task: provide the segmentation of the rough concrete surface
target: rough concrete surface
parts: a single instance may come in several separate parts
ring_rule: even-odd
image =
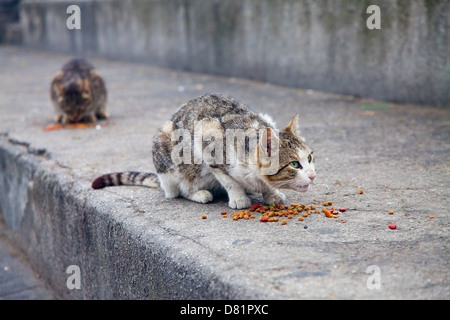
[[[109,92],[108,108],[112,117],[98,129],[43,131],[42,128],[52,123],[53,113],[48,91],[52,76],[71,56],[15,47],[2,46],[0,50],[0,232],[25,253],[31,265],[58,298],[87,299],[449,299],[449,199],[450,109],[388,103],[298,89],[292,89],[246,80],[177,72],[152,66],[98,59],[90,59],[104,76]],[[165,200],[162,190],[136,187],[117,187],[93,191],[89,185],[96,176],[107,172],[128,170],[153,171],[151,152],[152,139],[157,129],[179,105],[206,92],[220,92],[237,98],[255,110],[272,114],[280,128],[298,111],[303,133],[315,151],[317,176],[308,193],[286,192],[288,202],[321,205],[325,200],[348,210],[336,219],[327,218],[322,214],[312,214],[303,221],[292,219],[285,225],[248,220],[235,221],[221,216],[220,211],[231,211],[225,198],[206,205],[193,203],[183,199]],[[81,288],[69,290],[66,285],[69,265],[78,265],[81,271]],[[396,231],[387,228],[392,222],[397,225]]]
[[[3,236],[0,240],[0,300],[28,300],[32,299],[49,300],[54,298],[52,294],[45,286],[45,284],[39,276],[35,274],[29,266],[27,262],[22,260],[23,258],[21,254],[12,246],[8,245],[8,239],[3,239]]]

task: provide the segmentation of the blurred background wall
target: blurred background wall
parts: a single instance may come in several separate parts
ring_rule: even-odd
[[[24,45],[84,56],[97,56],[150,63],[155,65],[194,72],[248,78],[280,85],[410,103],[450,106],[450,0],[102,0],[54,1],[46,0],[27,0],[20,3],[20,20]],[[72,4],[79,5],[81,12],[81,29],[68,30],[66,23],[69,16],[65,9]],[[371,5],[379,5],[381,29],[369,29],[366,24],[371,14],[365,11]]]

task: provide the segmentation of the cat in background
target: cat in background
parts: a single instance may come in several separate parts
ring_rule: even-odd
[[[54,106],[55,112],[55,121],[61,123],[65,124],[83,122],[95,122],[99,119],[107,119],[108,115],[105,108],[107,99],[107,91],[103,78],[93,65],[82,59],[72,59],[63,66],[62,70],[55,75],[51,83],[50,90],[51,100]]]
[[[96,178],[92,183],[92,189],[99,189],[110,186],[129,185],[153,187],[159,187],[164,190],[166,198],[182,197],[200,203],[210,203],[216,194],[227,192],[230,208],[237,209],[248,208],[252,202],[248,194],[260,193],[266,203],[283,203],[286,197],[278,189],[289,189],[302,192],[307,191],[311,183],[316,178],[313,153],[299,132],[298,115],[294,116],[286,127],[278,132],[273,121],[269,116],[254,113],[241,103],[220,94],[208,94],[192,100],[181,106],[155,136],[153,144],[153,162],[157,173],[130,172],[110,173]],[[245,144],[239,145],[238,136],[243,133],[241,137]]]

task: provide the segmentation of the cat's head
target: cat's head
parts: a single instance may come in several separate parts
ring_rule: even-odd
[[[79,122],[87,114],[93,111],[94,106],[91,88],[89,81],[80,77],[72,77],[60,83],[56,84],[54,89],[56,93],[59,106],[70,122]]]
[[[261,174],[267,182],[275,188],[286,189],[290,189],[301,192],[307,191],[309,186],[316,176],[314,162],[314,157],[313,152],[299,133],[298,122],[298,115],[295,115],[291,120],[288,125],[277,134],[273,129],[267,128],[259,139],[257,159]]]

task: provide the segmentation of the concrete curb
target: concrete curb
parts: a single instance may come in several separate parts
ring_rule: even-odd
[[[9,205],[3,212],[6,225],[2,227],[13,231],[8,234],[19,247],[26,248],[30,262],[60,298],[83,299],[212,299],[242,298],[241,293],[237,293],[228,285],[224,283],[216,276],[198,266],[194,257],[205,249],[190,240],[189,246],[192,250],[192,255],[185,251],[181,256],[167,235],[167,231],[154,224],[150,235],[145,229],[145,223],[139,210],[128,205],[117,207],[118,199],[112,195],[108,195],[99,201],[93,194],[88,183],[73,181],[69,169],[61,167],[57,162],[38,156],[26,146],[19,146],[5,136],[0,143],[1,171],[12,175],[3,178],[0,190],[10,190],[2,193],[1,203]],[[79,266],[82,274],[81,290],[69,290],[66,284],[71,273],[66,272],[70,265]]]

